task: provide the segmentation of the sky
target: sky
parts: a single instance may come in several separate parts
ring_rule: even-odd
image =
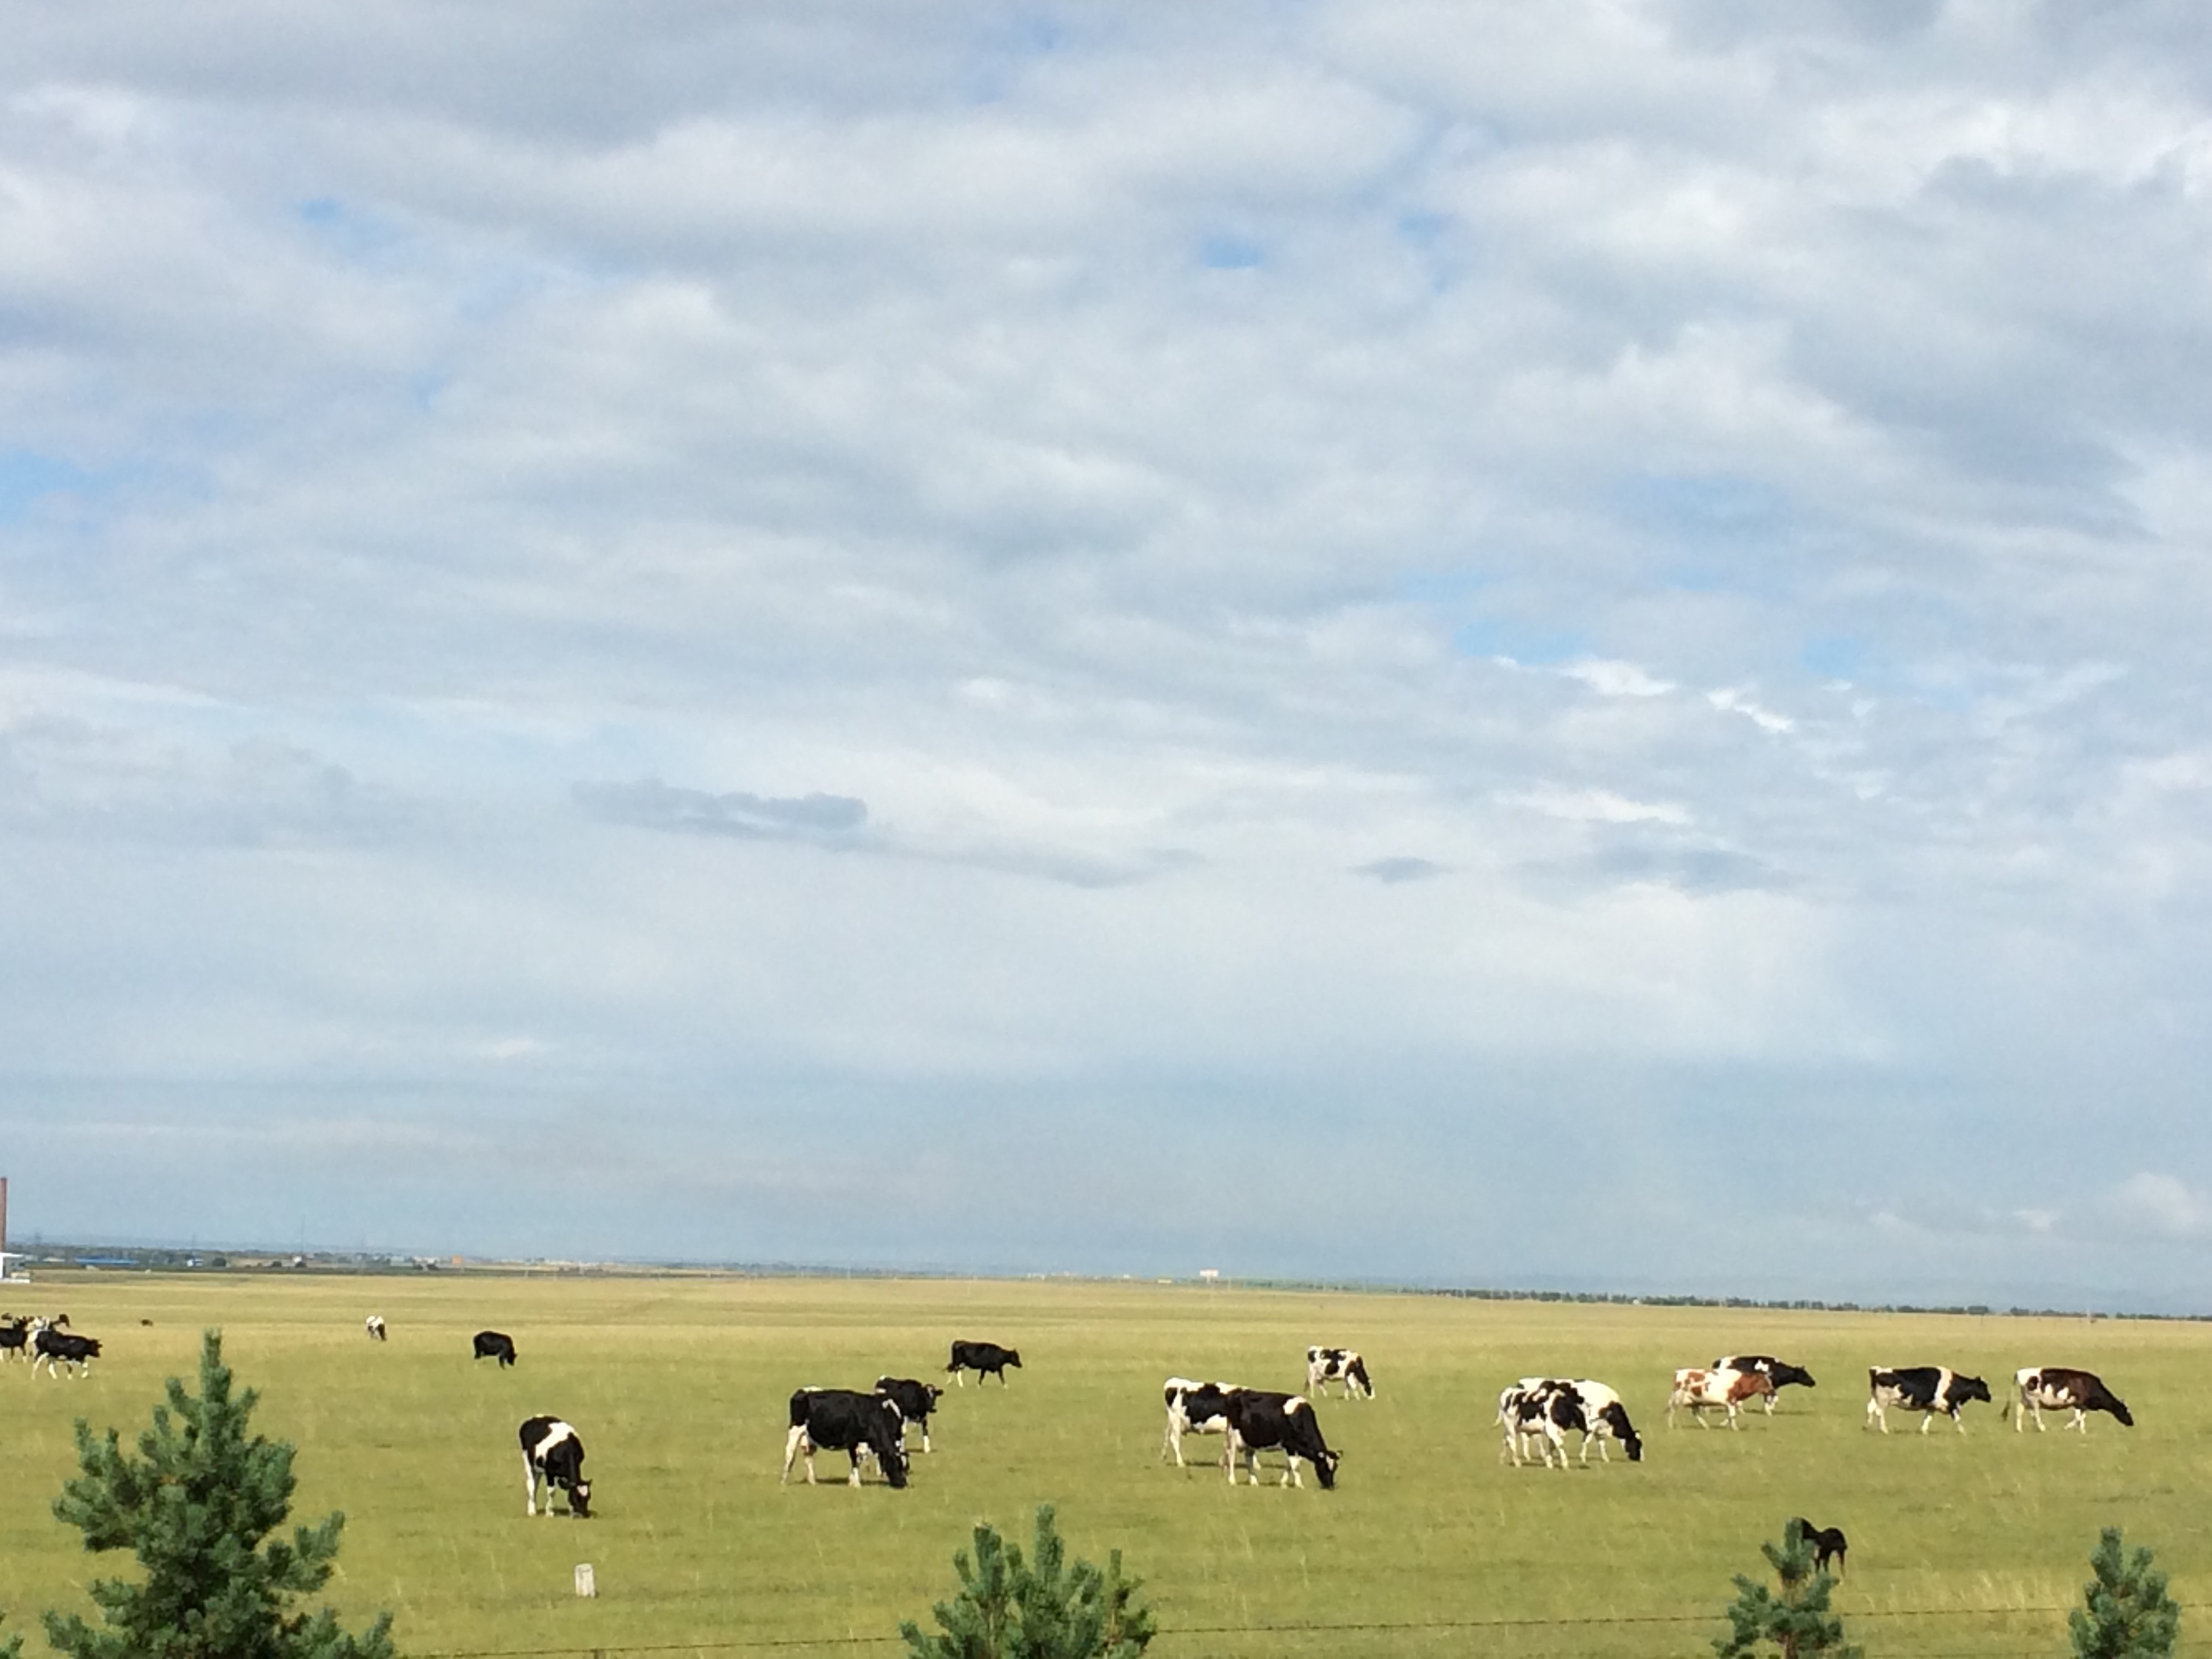
[[[2185,1311],[2212,1306],[2212,13],[2185,0],[1228,1],[1201,6],[526,1],[477,5],[117,2],[17,9],[0,72],[0,1153],[16,1236],[997,1271],[1255,1276]]]

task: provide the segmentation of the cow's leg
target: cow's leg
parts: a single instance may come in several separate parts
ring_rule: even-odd
[[[523,1455],[526,1476],[526,1515],[534,1516],[537,1512],[536,1500],[537,1492],[537,1469],[529,1454],[526,1450]]]
[[[922,1448],[925,1454],[930,1453],[932,1449],[927,1419],[924,1419],[921,1424]]]
[[[1886,1414],[1879,1401],[1870,1399],[1867,1407],[1865,1421],[1863,1425],[1863,1429],[1866,1426],[1878,1424],[1881,1433],[1887,1433]]]
[[[806,1446],[806,1432],[803,1425],[793,1425],[788,1431],[781,1480],[781,1483],[787,1484],[792,1467],[802,1447],[805,1446],[808,1453],[810,1483],[811,1479],[811,1446]]]
[[[856,1444],[848,1451],[852,1464],[848,1483],[855,1489],[862,1486],[861,1469],[864,1449],[860,1444]]]
[[[958,1369],[954,1369],[952,1372],[955,1377],[957,1387],[964,1388],[964,1370]]]
[[[1935,1408],[1931,1407],[1925,1412],[1921,1433],[1924,1436],[1930,1431],[1936,1413]]]

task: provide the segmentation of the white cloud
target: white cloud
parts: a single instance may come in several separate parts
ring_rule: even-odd
[[[1581,681],[1603,696],[1645,697],[1662,696],[1674,690],[1674,683],[1652,675],[1635,663],[1595,659],[1570,664],[1559,670],[1566,676]]]
[[[2140,1230],[2179,1240],[2197,1239],[2212,1231],[2212,1204],[2181,1180],[2168,1174],[2145,1171],[2136,1174],[2119,1184],[2111,1194],[2111,1206],[2119,1218]]]

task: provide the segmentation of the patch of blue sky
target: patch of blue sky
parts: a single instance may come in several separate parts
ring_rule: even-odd
[[[1399,240],[1409,248],[1425,272],[1431,293],[1441,293],[1450,285],[1454,271],[1446,241],[1455,224],[1448,216],[1418,210],[1399,215],[1393,228]]]
[[[1480,617],[1463,623],[1453,631],[1453,647],[1466,657],[1499,659],[1532,666],[1552,666],[1592,653],[1586,635],[1573,630],[1557,630],[1499,617]]]
[[[1257,269],[1265,263],[1265,250],[1260,243],[1252,238],[1231,233],[1219,233],[1205,237],[1200,246],[1200,260],[1207,269],[1230,270]]]
[[[1826,679],[1860,683],[1868,672],[1868,653],[1863,641],[1849,635],[1823,635],[1807,639],[1800,649],[1800,659],[1809,672]]]
[[[18,523],[29,515],[34,505],[44,498],[65,493],[80,496],[103,493],[107,487],[100,477],[69,462],[25,447],[0,449],[0,523]]]
[[[1061,20],[1043,10],[1024,10],[996,23],[978,40],[976,57],[960,80],[961,94],[969,103],[989,104],[1005,101],[1032,61],[1062,50],[1070,41],[1069,31]]]
[[[350,207],[334,198],[311,198],[295,205],[295,216],[327,248],[349,262],[364,264],[388,264],[407,240],[397,227],[374,216]]]
[[[1639,525],[1701,538],[1771,534],[1790,525],[1795,517],[1788,495],[1759,480],[1730,475],[1669,475],[1638,474],[1619,480],[1611,492],[1616,512]]]

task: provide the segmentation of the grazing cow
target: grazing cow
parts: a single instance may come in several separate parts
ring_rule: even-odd
[[[1164,1462],[1171,1453],[1177,1468],[1187,1468],[1180,1448],[1185,1434],[1225,1434],[1229,1425],[1227,1397],[1240,1391],[1238,1386],[1224,1382],[1205,1383],[1181,1377],[1168,1378],[1163,1391],[1166,1411],[1166,1425],[1162,1453]],[[1222,1461],[1227,1462],[1225,1448]]]
[[[1815,1571],[1826,1571],[1832,1559],[1836,1564],[1838,1578],[1844,1577],[1849,1540],[1839,1528],[1816,1528],[1809,1521],[1798,1518],[1789,1523],[1798,1528],[1805,1542],[1815,1550]]]
[[[1590,1379],[1577,1379],[1571,1384],[1577,1395],[1585,1422],[1579,1461],[1586,1467],[1588,1452],[1592,1439],[1599,1444],[1602,1462],[1610,1462],[1607,1441],[1620,1441],[1631,1462],[1641,1462],[1644,1445],[1626,1413],[1620,1395],[1607,1385]]]
[[[1949,1415],[1960,1433],[1965,1431],[1960,1407],[1971,1401],[1993,1401],[1985,1381],[1960,1374],[1947,1367],[1926,1366],[1899,1369],[1874,1368],[1869,1370],[1870,1394],[1865,1425],[1877,1425],[1887,1434],[1887,1408],[1893,1407],[1926,1413],[1921,1432],[1925,1435],[1938,1412]]]
[[[1375,1390],[1360,1355],[1357,1351],[1310,1346],[1307,1351],[1309,1390],[1322,1397],[1327,1397],[1327,1384],[1333,1381],[1343,1382],[1346,1399],[1358,1397],[1374,1398]]]
[[[33,1373],[43,1364],[48,1368],[50,1376],[59,1377],[61,1365],[70,1365],[73,1377],[80,1377],[87,1372],[91,1360],[100,1356],[101,1346],[98,1340],[58,1329],[51,1326],[40,1326],[33,1340]]]
[[[860,1486],[862,1460],[873,1457],[891,1488],[904,1488],[908,1484],[908,1466],[902,1446],[902,1421],[898,1407],[887,1395],[852,1390],[809,1388],[797,1390],[790,1399],[790,1422],[781,1479],[787,1485],[793,1460],[803,1452],[808,1485],[817,1484],[813,1459],[816,1449],[847,1451],[852,1461],[849,1485]]]
[[[1549,1449],[1556,1448],[1565,1462],[1564,1432],[1571,1429],[1581,1432],[1580,1462],[1586,1468],[1589,1449],[1595,1440],[1603,1462],[1610,1462],[1609,1442],[1621,1443],[1631,1462],[1641,1461],[1644,1446],[1617,1392],[1603,1382],[1528,1376],[1500,1395],[1498,1420],[1507,1430],[1500,1456],[1518,1464],[1532,1449],[1549,1465]]]
[[[516,1364],[517,1355],[513,1340],[507,1334],[485,1329],[476,1334],[472,1340],[472,1361],[489,1357],[495,1358],[501,1369]]]
[[[591,1485],[580,1474],[585,1449],[574,1429],[565,1421],[545,1414],[527,1419],[520,1425],[519,1437],[526,1467],[526,1515],[538,1515],[538,1498],[542,1482],[544,1515],[553,1515],[553,1492],[557,1486],[568,1493],[568,1511],[574,1518],[589,1518]]]
[[[2124,1426],[2134,1426],[2130,1409],[2093,1373],[2063,1367],[2023,1368],[2015,1374],[2019,1397],[2014,1407],[2016,1432],[2023,1430],[2027,1417],[2032,1411],[2039,1432],[2043,1431],[2042,1411],[2071,1409],[2072,1416],[2066,1426],[2086,1433],[2086,1413],[2091,1411],[2110,1412]]]
[[[1774,1386],[1774,1391],[1764,1397],[1765,1412],[1770,1417],[1773,1413],[1780,1388],[1791,1385],[1816,1386],[1815,1380],[1808,1370],[1771,1356],[1762,1355],[1732,1355],[1720,1358],[1712,1362],[1711,1370],[1729,1369],[1759,1372],[1767,1376]]]
[[[898,1408],[902,1419],[902,1443],[906,1425],[917,1425],[921,1431],[921,1449],[926,1453],[932,1451],[927,1419],[942,1395],[942,1388],[914,1379],[894,1378],[888,1376],[878,1378],[874,1389],[878,1395],[887,1398]]]
[[[1583,1432],[1586,1448],[1589,1437],[1588,1422],[1572,1382],[1565,1379],[1529,1378],[1500,1394],[1498,1420],[1506,1427],[1503,1452],[1517,1468],[1533,1449],[1547,1468],[1552,1467],[1553,1452],[1558,1454],[1558,1466],[1564,1471],[1568,1462],[1564,1434],[1571,1430]]]
[[[1686,1407],[1701,1428],[1709,1427],[1703,1414],[1708,1409],[1724,1409],[1729,1428],[1736,1430],[1739,1407],[1747,1399],[1771,1395],[1776,1384],[1764,1373],[1729,1369],[1684,1368],[1676,1371],[1668,1409],[1668,1425],[1673,1427],[1676,1409]]]
[[[373,1314],[366,1318],[364,1324],[366,1335],[370,1340],[380,1342],[388,1340],[386,1322],[382,1316]]]
[[[997,1374],[1003,1386],[1006,1381],[1003,1371],[1007,1365],[1021,1369],[1022,1363],[1018,1351],[988,1342],[956,1340],[951,1345],[947,1372],[955,1376],[957,1385],[964,1386],[964,1369],[977,1369],[980,1384],[985,1375]]]
[[[1303,1396],[1251,1389],[1235,1389],[1226,1398],[1229,1480],[1235,1486],[1237,1459],[1243,1455],[1254,1486],[1259,1484],[1258,1451],[1279,1448],[1285,1453],[1287,1466],[1282,1485],[1303,1486],[1299,1466],[1302,1460],[1314,1463],[1322,1488],[1333,1491],[1340,1455],[1327,1446],[1310,1402]]]

